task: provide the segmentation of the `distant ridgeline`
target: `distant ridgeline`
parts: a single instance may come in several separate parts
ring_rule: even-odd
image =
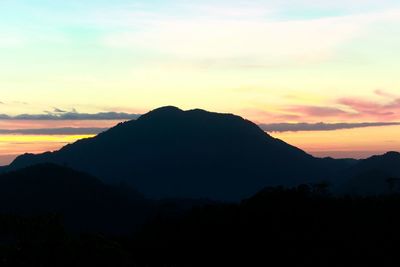
[[[135,120],[122,123],[95,137],[78,141],[59,150],[38,155],[27,154],[19,157],[2,171],[15,170],[40,163],[54,163],[88,173],[98,178],[106,184],[126,183],[145,196],[151,198],[203,198],[227,201],[237,201],[250,196],[267,186],[293,186],[301,184],[326,183],[330,185],[330,190],[335,192],[369,194],[382,193],[396,190],[397,180],[400,176],[400,154],[393,152],[359,161],[349,159],[339,160],[328,158],[316,158],[299,149],[269,135],[253,123],[238,116],[227,114],[212,113],[202,110],[183,111],[174,107],[162,107],[146,114]]]

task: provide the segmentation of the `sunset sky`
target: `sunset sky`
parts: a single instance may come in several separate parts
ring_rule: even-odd
[[[79,138],[90,136],[121,121],[136,118],[140,114],[161,106],[172,105],[185,109],[200,108],[212,111],[235,113],[263,125],[290,123],[271,134],[318,156],[351,157],[364,157],[389,150],[400,150],[400,49],[400,0],[255,0],[249,1],[229,0],[141,0],[1,0],[0,5],[0,165],[9,163],[17,154],[56,149]],[[311,130],[305,131],[298,123],[312,124]],[[319,122],[329,125],[340,123],[328,131]],[[287,131],[288,126],[295,127],[296,131]],[[371,123],[370,127],[362,127],[366,122]]]

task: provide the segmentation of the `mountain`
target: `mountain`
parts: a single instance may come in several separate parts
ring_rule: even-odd
[[[373,156],[367,159],[361,160],[349,168],[345,170],[345,172],[341,174],[341,178],[342,182],[339,187],[339,192],[347,194],[368,195],[373,195],[389,193],[400,192],[400,153],[396,152],[387,152],[386,154]]]
[[[55,163],[92,174],[107,183],[115,184],[121,182],[126,182],[145,195],[154,198],[208,198],[218,200],[237,200],[250,196],[266,186],[279,185],[293,185],[330,179],[333,173],[348,166],[349,162],[330,159],[317,159],[299,149],[269,135],[252,122],[231,114],[220,114],[197,109],[185,111],[169,106],[154,110],[134,120],[119,124],[93,138],[80,140],[57,151],[36,155],[28,154],[18,157],[7,169],[13,170],[39,163],[50,162]]]
[[[97,231],[114,233],[134,231],[135,227],[144,222],[149,214],[151,205],[142,196],[123,186],[114,186],[106,185],[96,178],[90,175],[52,164],[40,164],[0,175],[0,214],[16,214],[26,216],[32,216],[45,215],[53,213],[58,214],[63,217],[66,228],[79,231]]]

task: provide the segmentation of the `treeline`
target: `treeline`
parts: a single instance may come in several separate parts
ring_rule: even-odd
[[[78,234],[67,233],[63,230],[60,219],[55,215],[32,218],[24,218],[13,216],[0,216],[0,226],[6,230],[0,231],[0,237],[2,266],[214,266],[226,266],[240,264],[244,266],[328,266],[398,266],[400,260],[398,253],[400,238],[400,196],[396,194],[372,197],[335,197],[328,194],[324,187],[303,185],[292,189],[278,188],[267,188],[253,197],[238,204],[209,203],[184,213],[167,213],[163,211],[137,233],[127,236],[105,236],[98,233]]]
[[[215,204],[195,209],[181,218],[158,217],[152,224],[148,224],[136,238],[135,243],[139,248],[144,246],[159,251],[168,251],[170,258],[179,259],[185,258],[186,262],[195,263],[197,259],[207,266],[217,260],[221,263],[257,260],[266,263],[278,262],[298,266],[358,266],[374,263],[378,266],[398,266],[400,259],[398,252],[400,241],[400,194],[370,197],[336,197],[329,194],[325,184],[311,186],[305,185],[290,189],[279,188],[268,188],[239,204]]]

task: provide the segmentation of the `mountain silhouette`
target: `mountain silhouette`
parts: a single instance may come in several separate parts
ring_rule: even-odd
[[[339,175],[338,176],[338,180],[342,181],[339,185],[339,192],[347,194],[368,195],[376,195],[390,193],[400,192],[400,153],[396,152],[388,152],[382,155],[378,155],[359,161]]]
[[[92,176],[63,167],[52,164],[40,164],[12,172],[0,175],[0,214],[16,214],[26,216],[33,216],[51,214],[58,214],[62,217],[67,228],[78,231],[124,232],[132,231],[139,224],[145,222],[151,206],[142,196],[123,186],[114,186],[106,185]]]
[[[337,171],[349,166],[348,161],[315,158],[301,150],[269,135],[253,123],[236,115],[213,113],[198,109],[185,111],[169,106],[154,110],[135,120],[122,123],[93,138],[80,140],[57,151],[44,153],[39,155],[26,154],[19,157],[6,169],[11,170],[46,162],[55,163],[92,174],[107,183],[113,184],[126,182],[145,195],[154,198],[207,198],[219,200],[237,200],[250,196],[266,186],[283,185],[295,185],[300,183],[315,182],[328,179]]]

